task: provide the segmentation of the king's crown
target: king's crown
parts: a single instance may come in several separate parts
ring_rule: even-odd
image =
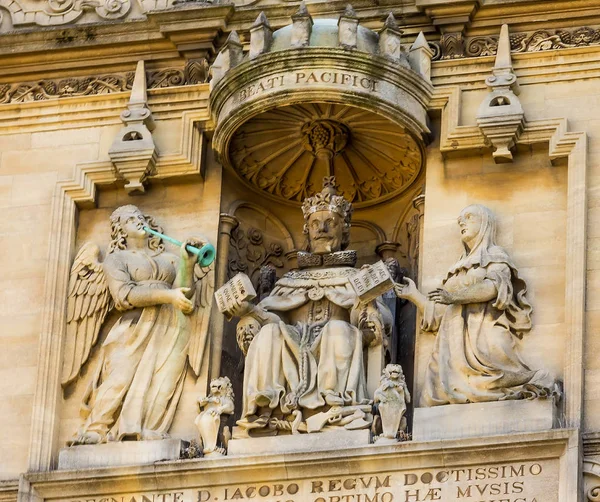
[[[345,224],[349,227],[353,210],[351,203],[342,196],[337,194],[335,177],[333,176],[323,178],[323,190],[311,197],[307,197],[303,202],[302,209],[305,221],[312,213],[324,210],[335,212],[344,219]]]

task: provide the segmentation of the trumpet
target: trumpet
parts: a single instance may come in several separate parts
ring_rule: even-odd
[[[200,266],[205,267],[209,266],[214,262],[216,253],[214,246],[209,243],[205,243],[200,249],[194,246],[189,245],[185,246],[187,251],[197,256],[197,261]],[[156,236],[170,243],[180,247],[183,243],[175,239],[156,231],[146,226],[143,227],[145,232]]]

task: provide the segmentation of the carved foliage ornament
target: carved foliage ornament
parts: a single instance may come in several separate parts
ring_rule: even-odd
[[[268,277],[267,267],[272,270],[281,269],[285,266],[282,258],[284,251],[282,245],[277,242],[266,242],[262,232],[255,228],[251,227],[245,230],[240,226],[231,232],[230,243],[230,255],[228,263],[228,274],[230,278],[241,272],[245,273],[250,277],[255,288],[260,291],[265,285],[266,289],[271,289],[264,282],[274,282],[272,278]]]
[[[581,27],[572,29],[542,30],[526,33],[510,34],[511,52],[516,53],[535,52],[596,45],[600,45],[600,28]],[[496,54],[498,45],[498,36],[479,36],[466,39],[463,55],[457,48],[451,39],[443,40],[438,43],[430,43],[435,53],[432,60],[449,59],[464,57],[476,57],[491,56]]]
[[[125,74],[118,74],[72,78],[57,80],[43,80],[36,82],[8,84],[10,83],[0,84],[0,104],[17,103],[81,96],[105,94],[128,91],[132,88],[134,72],[129,72]],[[209,81],[208,63],[205,59],[188,61],[184,69],[170,68],[147,72],[148,89],[160,88],[205,83]]]

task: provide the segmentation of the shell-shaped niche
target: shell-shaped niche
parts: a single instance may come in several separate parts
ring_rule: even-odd
[[[411,134],[398,124],[368,110],[340,104],[311,102],[275,108],[255,116],[242,125],[234,134],[231,142],[230,157],[235,171],[247,184],[276,199],[297,203],[320,189],[323,177],[335,175],[340,192],[358,208],[391,198],[405,190],[418,176],[422,160],[421,148]]]

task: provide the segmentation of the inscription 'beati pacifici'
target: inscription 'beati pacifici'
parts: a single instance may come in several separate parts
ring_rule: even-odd
[[[375,79],[352,73],[340,71],[324,70],[313,70],[272,76],[259,80],[258,83],[252,84],[244,88],[239,91],[239,100],[243,101],[256,95],[263,92],[287,86],[319,84],[337,85],[341,87],[354,88],[374,92],[378,92],[379,81]]]

